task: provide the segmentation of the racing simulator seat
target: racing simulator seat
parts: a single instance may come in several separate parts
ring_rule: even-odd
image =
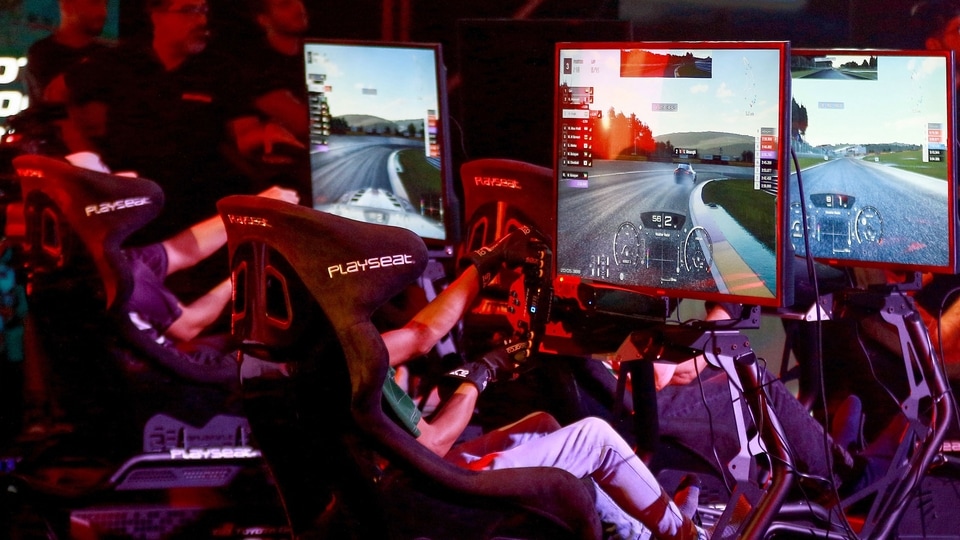
[[[799,473],[794,470],[790,440],[809,434],[784,432],[764,395],[755,354],[740,330],[759,327],[759,308],[740,320],[671,324],[633,332],[616,353],[625,361],[654,361],[660,359],[664,346],[688,349],[680,358],[689,358],[692,351],[702,351],[710,364],[727,372],[733,403],[745,398],[758,432],[750,431],[734,407],[741,450],[726,466],[725,474],[733,480],[733,491],[719,495],[701,493],[700,516],[715,527],[713,538],[904,538],[956,533],[957,522],[952,509],[959,500],[955,486],[956,467],[945,467],[941,445],[955,418],[955,405],[941,365],[911,299],[896,286],[863,290],[849,289],[830,295],[828,316],[860,322],[872,318],[883,321],[900,350],[899,367],[895,363],[885,369],[864,368],[861,377],[874,376],[896,409],[890,424],[899,431],[890,433],[892,444],[890,464],[883,470],[872,472],[872,482],[849,493],[839,494],[836,501],[811,500],[798,485]]]
[[[300,206],[246,196],[230,196],[217,204],[226,225],[234,284],[233,329],[244,354],[241,370],[247,415],[276,481],[294,536],[319,532],[320,537],[357,538],[600,538],[600,528],[590,489],[579,479],[557,468],[533,468],[476,472],[458,468],[431,453],[385,411],[382,387],[388,372],[387,351],[370,315],[423,273],[429,256],[422,239],[403,229],[362,223]]]
[[[836,315],[856,321],[870,315],[883,318],[895,331],[904,359],[894,377],[909,383],[897,392],[893,410],[902,412],[908,424],[895,461],[882,479],[829,507],[801,500],[791,456],[790,439],[798,435],[777,430],[775,412],[768,409],[756,357],[741,331],[760,327],[759,310],[745,310],[743,319],[711,323],[695,322],[684,325],[664,324],[667,310],[655,301],[637,304],[637,298],[599,298],[588,291],[559,288],[550,302],[550,323],[560,339],[543,338],[547,347],[566,351],[571,341],[578,342],[575,328],[589,328],[584,355],[612,344],[622,362],[621,383],[627,370],[637,382],[663,345],[679,348],[678,359],[690,358],[697,351],[707,352],[714,367],[725,370],[731,383],[731,401],[745,398],[761,432],[753,433],[743,418],[738,418],[740,452],[722,473],[727,487],[720,493],[701,496],[701,500],[726,506],[700,507],[704,521],[717,526],[715,538],[758,538],[772,536],[847,536],[854,530],[865,538],[888,537],[901,521],[909,531],[909,521],[925,521],[929,531],[931,516],[922,516],[916,504],[931,508],[930,502],[911,498],[925,473],[929,470],[950,423],[952,407],[937,360],[915,320],[916,314],[906,299],[886,291],[843,291],[831,280],[831,294],[816,306],[837,300]],[[542,230],[553,230],[550,200],[553,172],[544,168],[513,160],[482,159],[465,163],[461,169],[467,225],[460,254],[488,244],[512,228],[530,223]],[[497,296],[487,295],[465,320],[465,331],[516,326],[521,315],[508,309],[522,290],[518,276],[500,276],[508,291]],[[623,404],[618,394],[612,398],[615,406],[634,406],[638,449],[664,447],[656,432],[656,400],[650,404],[637,394],[636,383],[632,403]],[[669,469],[693,463],[682,447],[673,446],[656,454],[657,464],[665,468],[659,480],[668,488],[687,471]],[[622,333],[604,334],[605,317],[613,317]],[[619,314],[607,313],[611,303],[620,303]],[[663,317],[656,317],[658,307],[663,310]]]
[[[940,360],[909,292],[920,288],[920,274],[915,274],[903,283],[842,290],[829,295],[828,317],[841,321],[854,321],[862,334],[865,328],[883,326],[895,354],[889,364],[867,365],[854,379],[877,386],[879,395],[887,397],[881,402],[868,402],[864,405],[869,412],[897,417],[904,425],[890,464],[873,483],[844,497],[832,508],[805,502],[786,504],[770,527],[772,534],[794,537],[825,538],[843,538],[852,530],[861,538],[926,537],[937,535],[955,535],[960,523],[955,516],[955,507],[960,498],[955,487],[958,470],[943,455],[943,441],[956,422],[956,405]],[[879,362],[877,355],[866,355],[865,362],[875,364]],[[857,337],[866,353],[868,340],[861,335]]]
[[[629,397],[617,392],[617,380],[602,363],[589,359],[590,351],[545,347],[527,363],[533,368],[519,379],[487,389],[482,396],[478,422],[485,426],[498,426],[518,419],[533,410],[547,410],[564,425],[587,416],[603,417],[629,441],[633,442],[637,435],[654,433],[647,427],[647,420],[621,413],[635,408]],[[556,210],[552,169],[522,161],[500,158],[480,158],[463,163],[460,170],[464,206],[465,224],[464,241],[458,246],[457,261],[480,247],[490,245],[516,228],[530,225],[545,235],[556,228]],[[483,290],[472,308],[464,318],[463,337],[464,342],[479,341],[482,347],[493,335],[506,335],[535,325],[537,333],[544,337],[552,311],[571,310],[556,300],[552,285],[534,283],[520,270],[503,269],[494,283]],[[603,340],[614,349],[629,332],[620,316],[605,321],[596,313],[592,313],[588,332],[592,347],[600,347]],[[545,268],[545,282],[552,279],[552,268]],[[629,369],[644,370],[650,366],[637,364]],[[642,422],[641,429],[632,425],[631,420]],[[576,313],[583,314],[577,305]]]
[[[53,370],[62,370],[95,397],[95,411],[77,424],[77,435],[85,441],[79,447],[66,440],[63,452],[107,454],[104,475],[71,491],[63,502],[69,509],[71,535],[83,534],[171,534],[174,529],[200,519],[207,509],[201,504],[174,509],[165,499],[170,492],[194,489],[232,489],[237,478],[243,489],[268,480],[259,451],[253,446],[248,421],[242,416],[238,390],[194,380],[177,351],[159,344],[135,327],[125,306],[133,285],[132,269],[121,248],[126,239],[158,214],[164,201],[161,188],[151,180],[104,174],[76,167],[60,159],[29,154],[13,160],[22,186],[26,232],[24,251],[28,266],[32,311],[44,320],[38,324],[36,340],[45,344]],[[21,469],[25,477],[52,464],[39,455],[24,460]],[[158,495],[140,508],[123,504],[148,492]],[[270,511],[283,523],[278,500]],[[162,526],[146,516],[165,516]],[[46,487],[40,482],[29,486],[42,492]],[[260,496],[274,492],[266,487]]]

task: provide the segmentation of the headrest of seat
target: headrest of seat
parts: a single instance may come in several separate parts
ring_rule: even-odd
[[[465,215],[465,240],[461,246],[461,254],[494,242],[514,228],[523,225],[533,226],[545,235],[556,229],[556,209],[552,169],[521,161],[497,158],[482,158],[463,163],[460,169]]]
[[[163,207],[163,191],[157,184],[147,179],[106,174],[81,168],[62,160],[39,155],[26,155],[15,158],[13,162],[22,186],[23,199],[29,207],[32,192],[42,192],[54,203],[73,231],[82,241],[97,265],[107,292],[107,306],[112,307],[116,299],[121,277],[118,271],[120,247],[129,236],[156,217]]]
[[[260,242],[276,251],[286,259],[334,325],[341,328],[362,321],[366,321],[373,312],[417,279],[422,273],[428,261],[427,249],[421,238],[406,229],[360,222],[301,206],[256,196],[236,195],[219,200],[218,209],[226,227],[231,261],[239,246],[248,242]]]
[[[553,180],[553,173],[552,169],[521,161],[498,158],[483,158],[464,162],[460,168],[460,175],[464,193],[465,215],[470,216],[479,207],[494,201],[508,201],[522,208],[527,208],[532,202],[535,207],[543,206],[545,210],[549,210],[551,206],[543,204],[552,196]],[[543,226],[547,224],[537,224]]]

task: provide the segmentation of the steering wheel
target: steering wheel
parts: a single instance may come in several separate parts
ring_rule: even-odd
[[[503,268],[489,285],[483,289],[473,307],[464,317],[464,339],[478,347],[521,338],[529,334],[533,335],[531,351],[536,353],[550,316],[553,298],[552,276],[553,272],[553,254],[545,245],[538,263],[528,263],[516,268]]]

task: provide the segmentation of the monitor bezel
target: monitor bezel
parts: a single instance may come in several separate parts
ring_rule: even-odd
[[[306,67],[306,56],[307,48],[312,45],[343,46],[376,49],[412,49],[432,51],[436,68],[439,124],[437,137],[440,144],[441,159],[440,176],[444,216],[443,222],[444,238],[440,239],[421,236],[431,255],[436,258],[440,258],[452,256],[455,246],[459,243],[461,230],[459,206],[459,202],[454,185],[456,174],[452,151],[451,122],[447,84],[448,73],[443,54],[444,48],[441,42],[410,42],[310,37],[304,39],[301,48],[301,60],[304,64],[303,84],[307,86]],[[315,200],[316,196],[313,181],[313,168],[311,159],[310,173],[311,177],[311,198]],[[312,199],[310,208],[316,208]]]
[[[955,52],[948,50],[909,49],[804,47],[793,47],[790,56],[833,55],[864,55],[943,58],[946,63],[947,131],[952,144],[948,144],[946,165],[948,189],[948,224],[947,228],[949,252],[949,261],[944,265],[930,265],[846,258],[813,257],[817,262],[838,267],[849,267],[872,268],[897,272],[909,272],[954,274],[960,272],[958,233],[958,210],[957,191],[960,178],[956,169],[956,153],[958,146],[956,120],[957,106],[956,102],[957,90]],[[793,94],[791,81],[791,105]],[[789,181],[793,181],[792,172]]]
[[[775,223],[776,227],[776,283],[772,288],[772,296],[756,296],[724,292],[715,292],[636,285],[625,285],[593,278],[559,273],[559,264],[554,265],[554,281],[566,281],[573,280],[596,288],[624,290],[655,297],[737,303],[774,308],[786,307],[793,303],[793,284],[790,246],[787,225],[789,205],[787,184],[783,181],[789,172],[789,148],[790,108],[788,99],[791,95],[789,70],[790,42],[777,40],[741,41],[689,41],[636,40],[628,42],[559,42],[555,45],[554,66],[554,104],[553,131],[554,201],[558,212],[557,229],[553,230],[553,247],[556,261],[559,226],[559,205],[560,161],[558,136],[560,116],[559,82],[563,50],[571,49],[639,49],[672,50],[681,49],[704,50],[768,49],[777,52],[780,58],[780,70],[778,77],[780,92],[779,101],[781,105],[778,117],[778,178]]]

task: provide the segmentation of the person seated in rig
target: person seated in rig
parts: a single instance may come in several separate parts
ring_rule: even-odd
[[[455,387],[435,414],[428,419],[423,417],[411,398],[388,375],[383,392],[393,417],[423,445],[442,458],[464,468],[477,471],[536,466],[559,467],[581,478],[592,478],[596,491],[596,507],[602,522],[614,538],[639,538],[651,533],[655,538],[670,539],[706,538],[706,533],[690,520],[696,509],[698,489],[678,489],[679,505],[669,498],[654,476],[626,441],[606,422],[597,418],[586,418],[563,427],[547,412],[535,412],[514,423],[488,432],[476,438],[458,442],[471,419],[480,393],[491,383],[509,378],[531,353],[532,336],[528,333],[496,347],[448,374]],[[388,350],[391,370],[407,361],[424,355],[459,321],[483,286],[487,285],[501,266],[537,265],[548,248],[538,233],[526,227],[514,230],[491,246],[478,249],[468,256],[470,264],[437,298],[422,309],[404,327],[381,334]]]
[[[191,268],[211,256],[226,244],[226,232],[220,216],[213,216],[160,242],[124,248],[133,270],[133,290],[127,306],[131,320],[138,329],[163,346],[176,349],[184,361],[178,370],[190,380],[232,388],[238,384],[237,376],[236,353],[229,335],[210,332],[230,302],[232,289],[230,277],[225,278],[211,289],[188,304],[184,304],[165,284],[167,277],[177,272]],[[296,204],[300,199],[295,190],[274,186],[257,195]]]

